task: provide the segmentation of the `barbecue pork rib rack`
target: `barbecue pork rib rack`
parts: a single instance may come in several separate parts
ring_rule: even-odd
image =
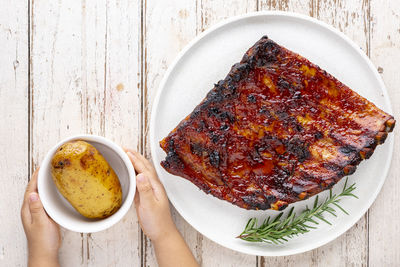
[[[167,155],[161,165],[170,173],[187,179],[205,192],[245,209],[267,209],[282,210],[291,203],[305,199],[331,187],[343,177],[354,173],[358,164],[364,159],[369,159],[378,144],[382,144],[395,125],[394,117],[386,113],[323,70],[303,57],[277,44],[265,35],[246,52],[240,63],[234,65],[224,80],[219,81],[203,100],[160,144]]]

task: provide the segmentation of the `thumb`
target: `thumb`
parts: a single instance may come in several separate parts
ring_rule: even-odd
[[[31,215],[32,224],[41,223],[45,222],[47,218],[47,215],[39,198],[39,195],[36,193],[31,193],[29,196],[29,208]]]
[[[142,173],[140,174],[138,174],[136,179],[137,183],[137,188],[139,195],[139,199],[140,205],[146,205],[154,201],[155,199],[153,189],[151,184],[148,178]]]

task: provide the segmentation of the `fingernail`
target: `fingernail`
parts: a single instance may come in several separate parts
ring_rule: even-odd
[[[38,199],[38,194],[36,193],[31,193],[29,196],[29,200],[32,202],[34,202],[38,200],[39,198]]]
[[[146,182],[147,179],[145,175],[141,174],[137,175],[137,182],[140,183]]]

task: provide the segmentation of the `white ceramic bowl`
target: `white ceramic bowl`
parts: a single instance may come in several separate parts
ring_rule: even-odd
[[[76,135],[63,140],[54,146],[48,153],[42,162],[38,177],[38,191],[40,198],[47,213],[56,223],[65,228],[72,231],[84,233],[91,233],[101,231],[106,229],[117,223],[128,211],[133,201],[136,187],[135,171],[128,157],[121,147],[109,140],[103,137],[92,135]],[[119,178],[122,190],[122,204],[119,210],[108,218],[102,219],[90,219],[86,218],[77,212],[63,196],[59,192],[52,179],[51,172],[51,159],[58,148],[63,144],[73,140],[83,140],[93,145],[103,156],[114,170]]]

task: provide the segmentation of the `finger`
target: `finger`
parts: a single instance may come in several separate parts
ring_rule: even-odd
[[[129,151],[127,154],[131,161],[134,168],[137,173],[142,173],[146,171],[147,169],[143,162],[139,159],[136,157],[135,157],[133,153]]]
[[[153,189],[151,184],[147,176],[141,173],[137,177],[136,182],[137,180],[137,188],[139,195],[139,199],[140,205],[151,205],[155,200]]]
[[[150,179],[160,184],[161,184],[161,182],[155,170],[151,171],[148,171],[148,172],[150,175],[151,176]]]
[[[139,153],[129,149],[126,149],[127,153],[134,167],[137,171],[137,172],[145,174],[152,184],[154,190],[154,187],[157,187],[157,191],[161,193],[162,193],[164,189],[152,164]]]
[[[149,174],[148,178],[152,180],[156,181],[160,183],[160,181],[154,167],[152,163],[139,153],[134,151],[129,150],[129,152],[132,156],[133,154],[133,159],[135,159],[135,161],[139,161],[141,166],[145,166],[144,167]]]
[[[48,218],[46,213],[41,202],[38,194],[36,193],[31,193],[29,196],[29,209],[31,216],[32,223],[34,224],[38,223],[41,224],[47,221]]]
[[[23,206],[22,204],[21,213],[21,218],[23,226],[26,230],[26,228],[31,222],[31,216],[29,210],[29,205],[25,204],[25,200]]]
[[[21,209],[21,217],[23,224],[30,222],[31,218],[30,220],[29,203],[29,195],[28,197],[24,197],[23,203]]]
[[[150,170],[154,170],[154,168],[151,162],[147,159],[141,154],[135,151],[129,151],[134,154],[134,156],[142,161],[147,169]]]
[[[162,200],[167,199],[165,191],[163,184],[159,180],[157,175],[154,175],[148,172],[144,172],[146,173],[142,173],[149,179],[150,183],[151,183],[155,198],[158,200]]]
[[[134,163],[137,161],[139,161],[138,165],[143,171],[139,171],[139,173],[142,172],[144,172],[144,168],[148,170],[147,171],[151,173],[152,177],[149,178],[156,178],[157,181],[159,181],[158,178],[156,171],[153,164],[142,155],[139,153],[133,150],[129,149],[125,149],[126,152],[128,153],[128,152],[132,155],[131,158],[132,163]]]
[[[131,149],[126,149],[126,151],[132,153],[136,159],[141,161],[147,169],[151,170],[152,168],[153,170],[153,166],[150,161],[143,156],[143,155],[138,152],[135,151]]]
[[[23,203],[21,209],[21,217],[23,225],[25,226],[31,223],[31,215],[29,209],[29,194],[33,192],[37,192],[37,180],[39,168],[37,168],[33,174],[28,184],[25,192],[24,197]]]
[[[134,198],[134,202],[136,207],[140,204],[139,198],[139,194],[137,188],[135,194]]]
[[[31,178],[27,186],[25,196],[26,198],[30,193],[34,192],[37,192],[37,183],[39,168],[37,168],[31,177]]]

